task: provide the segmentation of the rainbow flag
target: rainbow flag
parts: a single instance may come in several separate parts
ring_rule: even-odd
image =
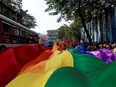
[[[58,50],[58,46],[56,46],[50,51],[51,50],[47,50],[42,53],[35,59],[29,62],[25,65],[23,67],[16,77],[12,81],[8,83],[5,87],[116,87],[116,71],[115,67],[116,65],[116,61],[115,61],[111,63],[107,64],[93,55],[87,54],[83,54],[79,51],[75,49],[69,49],[60,51]]]
[[[5,85],[9,83],[9,82],[15,78],[20,71],[24,65],[31,61],[35,59],[41,54],[45,51],[50,49],[39,44],[27,44],[29,45],[24,45],[12,48],[9,49],[0,54],[0,87],[5,87]],[[51,54],[50,52],[49,55]],[[40,58],[39,61],[41,60]]]

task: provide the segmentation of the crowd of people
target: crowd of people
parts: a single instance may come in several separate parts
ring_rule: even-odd
[[[107,42],[103,41],[105,42],[96,42],[90,43],[86,42],[82,43],[76,42],[66,42],[60,41],[56,43],[59,47],[60,45],[60,51],[62,49],[71,48],[75,48],[75,46],[80,45],[81,45],[85,46],[88,51],[93,51],[105,48],[105,49],[109,49],[115,51],[116,51],[116,43],[111,41]],[[54,45],[54,44],[53,43],[48,46],[51,47]]]
[[[110,41],[111,42],[97,42],[99,43],[95,42],[90,44],[91,43],[82,43],[82,45],[84,45],[87,49],[89,51],[93,51],[105,48],[106,49],[108,49],[113,50],[116,46],[116,44],[114,42]]]

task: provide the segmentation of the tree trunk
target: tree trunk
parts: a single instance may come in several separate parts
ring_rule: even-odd
[[[88,40],[89,38],[89,43],[92,43],[92,41],[89,33],[86,27],[85,20],[81,12],[81,7],[80,9],[81,1],[82,0],[79,0],[78,11],[79,15],[81,19],[81,22],[87,35]]]
[[[112,24],[111,20],[110,11],[108,11],[108,20],[109,24],[110,36],[110,41],[112,41],[113,40],[112,35]]]
[[[101,30],[100,25],[101,27],[100,22],[100,16],[97,16],[98,28],[98,39],[99,43],[101,40],[101,31],[100,33]]]
[[[106,41],[106,23],[105,12],[102,18],[103,22],[103,41]]]

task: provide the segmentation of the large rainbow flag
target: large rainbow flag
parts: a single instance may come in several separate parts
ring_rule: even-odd
[[[54,46],[52,50],[51,50],[44,48],[46,50],[40,51],[42,52],[35,57],[37,58],[32,58],[33,60],[28,61],[23,65],[21,64],[22,69],[17,71],[18,72],[17,76],[13,77],[14,79],[7,84],[6,85],[5,87],[116,87],[116,71],[115,67],[116,65],[116,61],[114,61],[110,63],[106,63],[102,60],[98,58],[94,55],[88,54],[87,53],[85,54],[78,50],[74,49],[68,49],[60,51],[58,50],[58,46]],[[16,66],[17,64],[17,63],[13,65],[11,66]],[[13,73],[16,71],[12,71],[10,71]],[[18,68],[16,67],[15,67],[16,69]],[[7,72],[6,76],[8,74]]]
[[[12,48],[11,48],[0,54],[0,87],[5,87],[5,85],[9,83],[11,80],[15,78],[20,71],[24,65],[33,60],[36,58],[47,49],[50,49],[39,44],[30,44],[28,45],[24,45]]]

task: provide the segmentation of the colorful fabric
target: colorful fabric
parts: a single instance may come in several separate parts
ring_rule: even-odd
[[[73,66],[73,64],[72,55],[67,51],[63,51],[61,54],[60,51],[56,51],[51,57],[52,58],[48,58],[48,60],[43,61],[39,63],[27,68],[28,69],[24,69],[22,72],[24,73],[22,73],[7,86],[10,87],[15,87],[16,84],[17,84],[17,85],[16,87],[29,87],[30,85],[31,83],[32,87],[44,87],[45,84],[53,72],[57,69],[61,67],[68,66]],[[39,68],[43,67],[45,68],[41,69]],[[36,82],[32,83],[34,82],[32,81],[38,81]],[[39,85],[38,83],[39,80]],[[13,83],[17,83],[15,84]],[[28,84],[29,82],[30,84]]]
[[[46,87],[115,87],[116,85],[115,80],[116,82],[116,71],[115,67],[116,65],[116,61],[106,64],[105,62],[93,55],[87,54],[82,53],[80,50],[74,49],[70,49],[59,51],[59,46],[55,45],[54,46],[52,50],[50,50],[40,45],[26,45],[22,47],[13,48],[8,50],[1,55],[0,56],[1,61],[0,68],[0,87]],[[2,57],[6,57],[4,61]],[[14,51],[15,49],[15,53]],[[21,54],[20,52],[21,50]]]
[[[107,63],[114,62],[112,61],[116,60],[116,53],[115,53],[111,50],[107,49],[103,48],[105,49],[96,50],[98,51],[93,51],[91,52],[93,55]]]
[[[83,54],[87,54],[94,55],[90,52],[86,50],[88,49],[83,45],[78,45],[74,47],[76,48],[75,49],[79,51]]]
[[[116,83],[115,84],[116,77],[115,72],[116,74],[115,65],[116,67],[116,62],[113,62],[109,64],[107,64],[101,60],[92,55],[86,54],[82,54],[81,52],[74,49],[67,49],[69,50],[61,51],[54,51],[54,53],[50,56],[47,57],[46,60],[44,60],[38,63],[33,64],[33,66],[29,66],[28,68],[23,69],[21,73],[13,80],[7,85],[5,86],[8,87],[115,87]],[[42,57],[37,57],[40,58]],[[43,56],[42,58],[44,58]],[[42,66],[42,70],[41,68]]]
[[[21,69],[24,65],[38,57],[38,56],[46,50],[49,49],[39,44],[29,44],[27,45],[20,46],[12,48],[11,48],[0,54],[0,87],[5,87],[5,85],[9,83],[11,80],[15,78]],[[41,60],[40,58],[39,60]]]

